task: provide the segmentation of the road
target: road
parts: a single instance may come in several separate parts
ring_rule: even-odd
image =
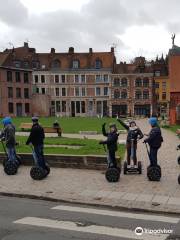
[[[36,200],[18,198],[0,197],[0,239],[3,240],[80,240],[124,240],[128,239],[157,240],[162,240],[167,239],[168,235],[168,234],[153,235],[145,233],[139,236],[135,234],[134,230],[138,227],[154,230],[157,229],[173,230],[173,236],[168,238],[169,239],[180,240],[180,215],[157,215],[153,214],[119,211],[112,209],[98,208],[71,204],[58,203]]]

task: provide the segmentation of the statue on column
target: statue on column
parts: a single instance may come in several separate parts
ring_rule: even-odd
[[[173,33],[171,38],[172,40],[172,46],[176,45],[174,44],[176,35],[174,34]]]

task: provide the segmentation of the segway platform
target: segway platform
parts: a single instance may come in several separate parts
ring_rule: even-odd
[[[110,182],[115,182],[119,181],[121,170],[121,168],[119,167],[115,168],[108,168],[106,171],[105,176],[107,181]]]
[[[125,175],[129,173],[134,174],[139,173],[137,174],[142,174],[142,166],[141,161],[138,161],[138,164],[136,168],[133,164],[133,166],[128,167],[127,161],[125,161],[124,164],[124,173]]]

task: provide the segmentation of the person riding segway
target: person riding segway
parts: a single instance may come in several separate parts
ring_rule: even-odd
[[[15,128],[13,124],[12,123],[12,119],[9,117],[5,117],[2,121],[4,128],[1,133],[0,136],[1,141],[4,151],[6,155],[6,158],[3,163],[4,168],[4,172],[8,175],[15,175],[17,172],[19,165],[20,167],[21,161],[21,160],[19,156],[17,156],[15,148],[16,144],[15,135]],[[5,142],[5,146],[4,144],[3,142]]]
[[[160,127],[158,126],[158,122],[156,117],[151,117],[149,120],[149,124],[150,124],[152,128],[148,136],[149,137],[145,139],[144,142],[146,144],[148,143],[150,148],[150,152],[148,149],[147,144],[146,147],[147,151],[150,162],[150,164],[147,169],[147,176],[150,181],[160,181],[161,175],[161,168],[158,164],[157,159],[157,155],[158,151],[162,144],[163,140]]]
[[[48,165],[45,161],[43,152],[44,146],[44,137],[45,139],[44,129],[42,128],[38,122],[38,117],[32,117],[33,126],[32,126],[30,134],[27,140],[26,145],[30,145],[32,149],[32,152],[35,166],[32,167],[30,172],[30,176],[35,180],[40,180],[44,178],[49,174],[50,170],[50,169]]]
[[[126,143],[127,153],[127,161],[124,162],[124,174],[131,173],[137,173],[141,174],[142,172],[142,165],[140,161],[137,162],[137,153],[136,155],[137,149],[137,144],[138,140],[143,138],[143,134],[141,130],[137,126],[135,121],[130,121],[129,126],[122,121],[121,119],[117,119],[118,122],[128,131]],[[131,165],[131,162],[133,162],[133,165]]]
[[[117,151],[118,147],[117,145],[118,139],[119,134],[117,133],[117,129],[115,124],[113,123],[109,125],[110,131],[108,132],[107,133],[105,127],[106,123],[105,122],[102,126],[102,131],[103,135],[107,137],[107,140],[103,141],[100,141],[99,144],[107,145],[107,150],[108,148],[107,155],[108,168],[105,175],[107,181],[112,182],[117,182],[119,179],[121,170],[117,165],[115,153]]]

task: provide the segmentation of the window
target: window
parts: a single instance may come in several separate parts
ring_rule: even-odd
[[[66,88],[62,88],[62,96],[66,96]]]
[[[143,87],[149,87],[149,78],[145,77],[143,80]]]
[[[141,91],[136,91],[135,96],[136,99],[141,99],[142,98],[142,94]]]
[[[100,96],[101,95],[101,91],[100,87],[96,87],[96,96]]]
[[[21,82],[21,77],[19,76],[21,76],[20,73],[21,72],[15,72],[16,83],[17,82]]]
[[[75,88],[75,96],[80,96],[80,89],[79,88]]]
[[[120,79],[119,78],[115,78],[114,81],[114,86],[120,86]]]
[[[108,87],[104,87],[104,96],[108,96]]]
[[[66,112],[66,101],[62,101],[62,112]]]
[[[14,61],[14,64],[15,68],[20,68],[21,66],[21,61]]]
[[[59,83],[59,75],[55,75],[55,83]]]
[[[84,113],[85,113],[85,101],[82,101],[81,104],[81,112]]]
[[[55,59],[51,64],[51,68],[58,69],[56,68],[60,68],[61,64],[59,60],[57,59]]]
[[[82,96],[86,96],[86,89],[84,88],[82,88]]]
[[[121,99],[127,99],[127,90],[126,92],[125,90],[121,92]]]
[[[25,113],[29,113],[30,111],[30,107],[29,103],[25,103]]]
[[[102,82],[101,81],[101,75],[96,75],[96,83]]]
[[[36,93],[39,94],[39,88],[36,88]]]
[[[8,87],[8,98],[13,98],[13,88],[12,87]]]
[[[37,83],[38,83],[39,79],[39,77],[40,76],[36,75],[34,77],[34,82]]]
[[[95,62],[95,68],[98,69],[102,68],[102,61],[99,59],[98,58]]]
[[[9,102],[8,105],[8,109],[9,113],[13,113],[14,111],[14,107],[12,102]]]
[[[28,88],[24,88],[24,98],[28,99],[29,97],[29,89]]]
[[[29,68],[29,62],[28,61],[24,61],[23,65],[25,69],[26,68]]]
[[[80,113],[80,101],[77,101],[76,104],[76,113]]]
[[[61,75],[61,82],[64,83],[65,83],[66,79],[66,76],[65,75]]]
[[[42,88],[41,91],[42,94],[44,95],[46,92],[45,88]]]
[[[7,71],[7,80],[8,82],[12,82],[12,72],[11,71]]]
[[[55,88],[55,96],[58,97],[60,96],[60,93],[59,88]]]
[[[24,75],[24,83],[29,83],[29,77],[28,72],[25,72]]]
[[[161,74],[162,73],[158,70],[154,72],[155,77],[156,76],[160,76]]]
[[[143,99],[149,99],[149,91],[144,91],[143,94]]]
[[[75,75],[75,83],[79,83],[80,81],[79,75]]]
[[[116,99],[120,98],[120,91],[116,89],[115,91],[114,89],[114,98]]]
[[[81,75],[81,83],[85,83],[86,81],[85,75]]]
[[[60,112],[61,110],[60,101],[56,101],[56,112]]]
[[[105,83],[106,81],[106,84],[109,80],[109,76],[107,74],[103,76],[104,80]]]
[[[162,82],[162,89],[165,90],[166,90],[166,82]]]
[[[37,69],[41,66],[40,65],[39,61],[33,61],[32,63],[32,67],[33,69]]]
[[[79,60],[73,60],[72,64],[72,68],[77,69],[80,67]]]
[[[45,75],[41,75],[41,83],[45,83]]]
[[[16,88],[16,98],[21,98],[21,88]]]
[[[162,100],[166,100],[166,92],[163,92],[162,95]]]
[[[121,81],[121,86],[123,87],[127,87],[127,79],[126,78],[122,78]]]
[[[159,83],[157,81],[155,84],[155,88],[159,89],[157,88],[159,88]]]
[[[142,86],[142,82],[141,78],[136,78],[135,83],[136,88],[137,87],[141,87]]]

